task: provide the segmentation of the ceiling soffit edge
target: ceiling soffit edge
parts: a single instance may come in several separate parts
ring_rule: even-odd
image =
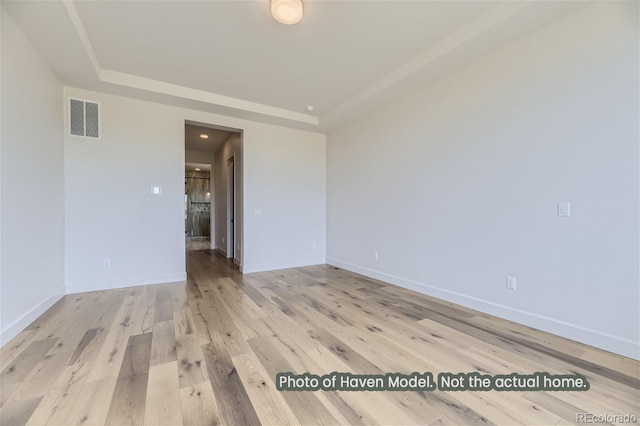
[[[349,114],[384,91],[393,90],[394,85],[434,63],[439,58],[450,53],[466,43],[506,20],[534,2],[531,1],[500,3],[470,22],[444,37],[385,75],[332,108],[321,117],[254,102],[135,75],[102,68],[73,0],[63,0],[64,5],[100,82],[116,85],[208,104],[261,115],[317,127],[324,123],[338,120],[340,116]]]
[[[76,32],[95,71],[99,81],[133,88],[210,104],[278,118],[318,126],[320,119],[316,116],[302,113],[222,95],[151,79],[143,77],[102,68],[73,0],[62,0],[65,8],[75,28]]]

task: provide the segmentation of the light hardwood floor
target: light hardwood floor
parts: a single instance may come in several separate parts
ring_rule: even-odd
[[[227,424],[231,425],[328,424],[536,424],[540,425],[575,424],[577,413],[608,414],[631,414],[640,417],[640,364],[635,361],[326,265],[243,275],[230,262],[209,250],[188,253],[188,282],[68,295],[0,350],[0,423],[4,425],[131,424]],[[369,374],[425,372],[476,372],[491,374],[548,372],[554,374],[583,374],[592,386],[587,392],[325,392],[277,392],[274,382],[277,372],[290,372],[322,375],[336,371]]]

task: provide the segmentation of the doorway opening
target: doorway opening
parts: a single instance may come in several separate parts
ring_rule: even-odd
[[[222,256],[233,260],[238,266],[242,267],[242,218],[243,214],[242,197],[242,130],[197,122],[185,121],[185,233],[187,250],[215,250]],[[194,181],[200,181],[198,199],[188,196],[187,189],[190,177]],[[206,184],[206,175],[194,175],[196,166],[203,172],[207,165],[209,170],[208,191],[203,191]],[[192,230],[203,231],[206,227],[207,216],[205,212],[208,206],[209,235],[195,235]]]
[[[210,249],[211,245],[211,165],[198,163],[185,163],[185,197],[184,199],[186,251],[197,250]]]

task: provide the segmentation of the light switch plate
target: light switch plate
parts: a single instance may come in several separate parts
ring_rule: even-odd
[[[152,189],[152,194],[155,195],[161,195],[162,193],[162,188],[157,186],[154,186]]]
[[[568,202],[560,202],[562,203],[558,203],[558,216],[563,217],[569,217],[570,215],[570,203]]]

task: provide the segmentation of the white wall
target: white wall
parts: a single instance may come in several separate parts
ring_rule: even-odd
[[[1,324],[0,344],[6,343],[48,308],[64,294],[64,174],[62,108],[62,85],[6,11],[1,6],[1,109],[2,113],[0,182],[1,204],[1,273],[0,296]]]
[[[619,4],[598,3],[539,30],[488,55],[409,96],[395,102],[328,136],[327,194],[328,263],[342,267],[632,357],[639,358],[639,208],[638,3]],[[571,202],[571,218],[557,217],[557,202]],[[517,277],[517,291],[505,290],[506,275]]]
[[[245,249],[243,263],[243,272],[249,272],[325,263],[326,252],[326,147],[324,135],[283,128],[272,127],[261,130],[258,137],[252,129],[244,132],[244,221]],[[249,247],[249,236],[265,243]],[[256,215],[255,209],[261,209],[262,215]]]
[[[216,154],[216,247],[227,251],[226,229],[227,217],[227,201],[228,159],[235,154],[236,178],[238,193],[236,214],[242,214],[242,220],[237,216],[236,259],[245,273],[325,263],[326,255],[326,144],[324,135],[274,126],[245,127],[242,135],[236,134],[229,138]]]
[[[65,96],[101,102],[101,140],[91,140],[70,136],[65,137],[66,246],[66,285],[68,293],[185,280],[184,200],[184,124],[170,107],[65,87]],[[154,186],[162,187],[162,195],[158,196],[151,194]],[[104,267],[103,259],[110,259],[111,267]]]
[[[68,293],[179,280],[185,279],[184,234],[184,120],[244,130],[244,160],[252,159],[244,170],[244,204],[252,208],[260,202],[268,212],[259,223],[255,217],[244,215],[243,266],[251,272],[274,265],[282,267],[324,262],[324,225],[325,205],[324,152],[325,136],[317,134],[175,107],[67,87],[66,95],[101,102],[102,140],[94,141],[67,136],[65,140],[66,238],[66,284]],[[297,200],[284,199],[290,195],[289,188],[305,181],[313,189],[312,193]],[[270,179],[282,156],[291,162],[304,161],[306,166],[277,171],[278,180]],[[288,234],[291,227],[290,215],[297,216],[293,229],[301,232],[282,238],[280,234]],[[318,249],[313,250],[307,240],[310,234],[318,241]],[[161,186],[163,193],[160,197],[151,195],[152,186]],[[272,214],[282,205],[290,211],[283,216]],[[111,267],[103,267],[103,258],[111,258]],[[309,156],[309,147],[314,147],[319,156]],[[265,261],[260,257],[270,249],[274,250]],[[279,149],[289,147],[290,152],[282,154]],[[304,248],[291,256],[295,246]]]
[[[194,163],[207,164],[213,167],[215,160],[215,154],[211,152],[197,151],[189,150],[185,150],[185,163]]]
[[[210,192],[211,196],[210,199],[211,203],[210,210],[210,248],[215,249],[216,234],[215,229],[215,166],[215,153],[211,152],[185,150],[185,163],[191,163],[206,164],[210,166]]]

